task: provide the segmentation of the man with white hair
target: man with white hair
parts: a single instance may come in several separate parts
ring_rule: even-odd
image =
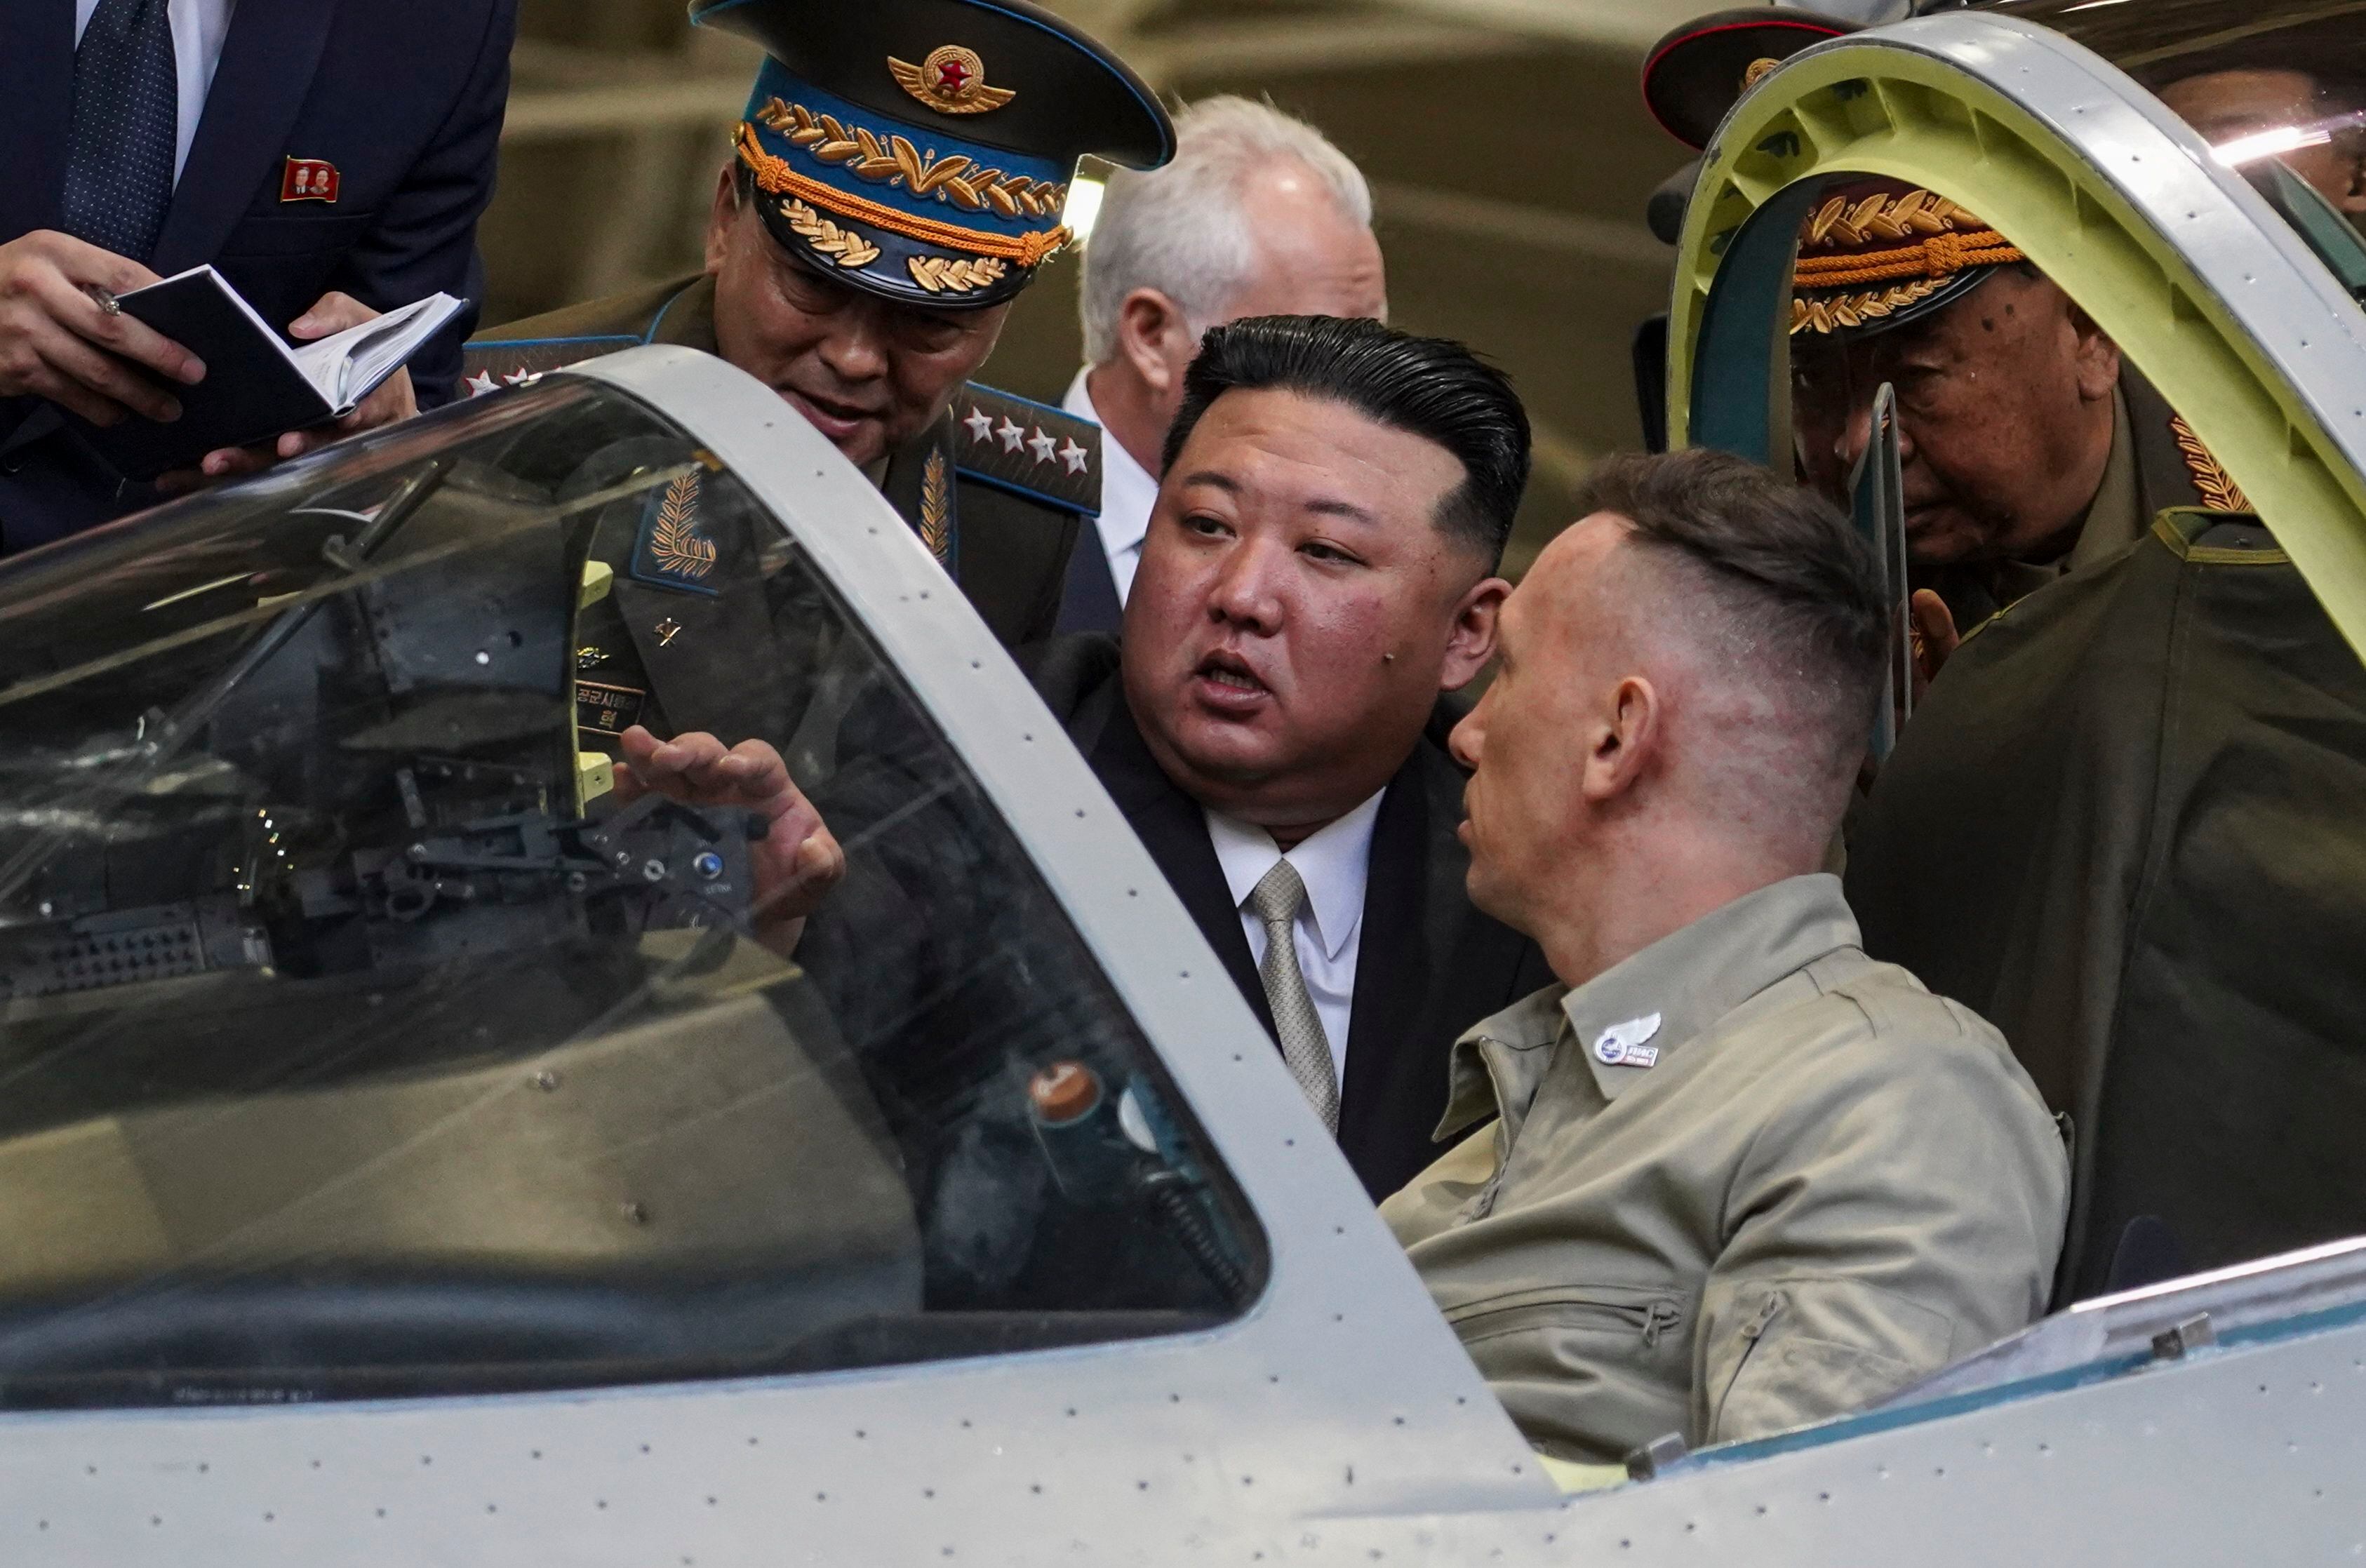
[[[1059,629],[1116,632],[1158,490],[1159,454],[1183,398],[1184,376],[1208,330],[1253,315],[1313,315],[1386,320],[1384,264],[1371,230],[1372,200],[1363,174],[1314,128],[1267,104],[1221,96],[1191,106],[1176,117],[1177,155],[1154,175],[1121,169],[1113,175],[1084,258],[1080,309],[1087,361],[1063,400],[1066,411],[1099,423],[1107,435],[1098,551],[1084,538],[1071,558]]]

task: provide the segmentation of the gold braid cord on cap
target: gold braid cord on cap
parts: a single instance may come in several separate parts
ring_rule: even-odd
[[[748,164],[760,188],[771,195],[792,197],[921,243],[994,257],[1031,268],[1065,246],[1072,235],[1066,227],[1016,236],[997,234],[921,218],[871,201],[798,174],[786,161],[765,151],[757,141],[752,128],[743,123],[735,141],[739,157]]]
[[[1880,319],[1932,296],[1952,279],[1970,268],[2022,261],[2024,254],[1954,202],[1920,188],[1893,197],[1876,192],[1853,204],[1841,196],[1830,199],[1806,221],[1794,276],[1795,290],[1842,289],[1845,292],[1817,299],[1795,297],[1791,333],[1810,329],[1821,333]],[[1863,246],[1869,239],[1904,242],[1886,248],[1824,254],[1808,254],[1814,246]]]

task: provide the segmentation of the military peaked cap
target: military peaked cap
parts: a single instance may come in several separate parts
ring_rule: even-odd
[[[1893,178],[1867,177],[1828,185],[1802,228],[1794,276],[1792,333],[1864,335],[1905,324],[1944,309],[2005,265],[2024,262],[2023,253],[1986,222],[1946,197]]]
[[[767,51],[735,143],[769,230],[783,246],[825,274],[890,299],[935,307],[980,308],[1012,298],[1070,238],[1064,214],[1078,156],[1090,153],[1132,168],[1156,168],[1174,155],[1174,128],[1154,95],[1117,57],[1057,17],[1021,0],[693,0],[691,22],[744,35]]]
[[[1745,91],[1789,57],[1822,41],[1859,30],[1862,24],[1784,6],[1763,5],[1716,12],[1682,24],[1662,37],[1648,53],[1642,77],[1646,107],[1663,129],[1696,151],[1704,150],[1719,124]]]

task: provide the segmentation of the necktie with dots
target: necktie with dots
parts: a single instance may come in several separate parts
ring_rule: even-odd
[[[1339,1091],[1330,1045],[1303,979],[1294,942],[1293,922],[1307,896],[1303,881],[1287,859],[1278,861],[1251,891],[1246,906],[1264,926],[1268,940],[1260,972],[1286,1065],[1327,1128],[1336,1134],[1339,1111]]]
[[[176,62],[167,0],[99,0],[77,49],[73,76],[70,141],[62,225],[65,232],[142,264],[151,258],[171,202],[175,181],[178,118]]]

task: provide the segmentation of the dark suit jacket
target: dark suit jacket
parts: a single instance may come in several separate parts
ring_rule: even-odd
[[[1110,564],[1097,531],[1087,532],[1071,556],[1056,629],[1060,633],[1098,632],[1115,637],[1121,631],[1123,609]]]
[[[151,267],[162,276],[210,262],[272,322],[283,328],[325,292],[338,288],[381,310],[443,289],[476,302],[483,291],[473,243],[477,220],[491,194],[518,0],[240,0]],[[74,53],[73,0],[0,0],[0,141],[11,165],[0,186],[0,243],[59,224],[68,147]],[[0,550],[29,547],[149,503],[153,492],[119,478],[39,399],[0,400]],[[473,308],[411,361],[412,380],[423,408],[449,400]],[[335,201],[280,200],[286,159],[325,159],[341,176]]]
[[[1457,837],[1464,774],[1443,748],[1441,726],[1433,725],[1388,788],[1375,825],[1342,1090],[1339,1142],[1375,1201],[1401,1189],[1441,1152],[1431,1141],[1446,1108],[1449,1047],[1468,1028],[1553,979],[1536,944],[1472,908],[1463,886],[1469,857]],[[1124,703],[1114,641],[1079,634],[1032,652],[1034,683],[1156,862],[1269,1033],[1275,1030],[1264,989],[1199,805],[1161,773]]]

